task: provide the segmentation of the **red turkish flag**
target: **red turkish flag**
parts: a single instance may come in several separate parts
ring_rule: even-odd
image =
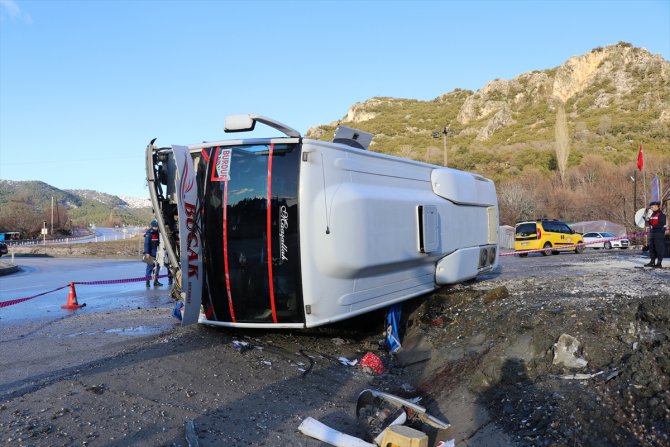
[[[638,170],[642,171],[643,167],[643,148],[642,144],[640,144],[637,161],[637,166]]]

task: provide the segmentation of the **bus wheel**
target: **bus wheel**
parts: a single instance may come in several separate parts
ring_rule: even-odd
[[[549,254],[549,250],[552,246],[550,242],[546,242],[543,247],[545,249],[541,252],[543,256],[548,256]]]

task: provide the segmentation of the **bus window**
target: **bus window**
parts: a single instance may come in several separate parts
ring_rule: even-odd
[[[204,193],[203,255],[206,274],[205,302],[213,307],[212,320],[237,322],[294,323],[304,322],[300,273],[300,256],[298,222],[298,191],[300,148],[298,144],[265,144],[207,148],[198,173],[198,180]]]

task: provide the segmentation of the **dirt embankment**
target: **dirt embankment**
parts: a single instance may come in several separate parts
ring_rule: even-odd
[[[447,289],[422,304],[410,317],[407,337],[418,337],[432,346],[432,358],[414,372],[422,376],[417,387],[447,405],[465,388],[489,414],[483,425],[493,422],[511,436],[516,446],[670,446],[670,291],[668,270],[643,270],[632,267],[647,261],[632,253],[620,254],[611,258],[592,253],[584,255],[506,260],[509,272],[489,281]]]

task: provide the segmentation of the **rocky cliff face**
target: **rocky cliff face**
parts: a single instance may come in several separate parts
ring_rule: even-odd
[[[455,142],[472,143],[489,147],[504,144],[525,143],[550,139],[557,103],[564,103],[572,128],[592,136],[606,128],[608,123],[629,140],[654,138],[669,139],[670,133],[670,63],[661,56],[621,41],[619,44],[596,48],[585,54],[573,57],[556,68],[524,73],[510,80],[495,79],[476,92],[457,90],[426,102],[405,99],[385,98],[373,98],[353,105],[340,121],[310,129],[307,136],[327,139],[332,135],[331,130],[339,123],[355,126],[382,136],[374,140],[392,148],[396,139],[398,145],[407,144],[405,135],[429,134],[447,124],[454,133]],[[414,144],[425,147],[435,143],[427,137],[424,141],[414,139]]]
[[[582,113],[592,110],[625,105],[630,102],[637,103],[637,110],[653,110],[659,112],[656,120],[667,121],[670,114],[670,64],[659,55],[653,55],[644,49],[631,47],[620,44],[594,50],[584,55],[574,57],[555,69],[538,72],[525,73],[511,80],[493,80],[466,99],[457,116],[457,122],[465,126],[480,120],[485,120],[476,134],[476,140],[485,141],[497,130],[514,123],[513,114],[537,103],[546,103],[551,105],[554,100],[567,103],[571,100],[578,100],[590,92],[593,96],[590,103],[584,104]],[[634,96],[637,90],[646,90],[641,98]],[[651,86],[661,87],[656,89]]]

